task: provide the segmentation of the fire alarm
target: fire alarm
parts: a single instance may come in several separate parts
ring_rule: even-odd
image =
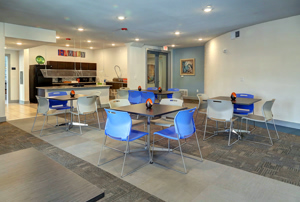
[[[125,28],[121,28],[121,30],[127,31],[129,29]]]
[[[66,40],[72,40],[70,38],[66,38]]]

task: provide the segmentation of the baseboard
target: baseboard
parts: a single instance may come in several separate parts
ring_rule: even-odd
[[[0,122],[6,122],[6,117],[4,116],[5,117],[0,117]]]
[[[198,98],[193,96],[184,96],[183,99],[197,100],[198,100]]]
[[[9,103],[19,103],[21,101],[17,100],[9,100],[8,104]]]
[[[19,100],[19,104],[30,104],[30,101],[25,101]]]
[[[280,120],[275,120],[275,124],[281,126],[287,127],[289,128],[300,129],[300,123],[289,122]]]

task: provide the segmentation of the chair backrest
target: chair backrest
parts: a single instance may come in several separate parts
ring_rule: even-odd
[[[152,101],[153,104],[155,101],[155,96],[153,92],[141,92],[141,96],[142,94],[141,99],[141,103],[145,103],[147,100],[148,99],[150,98]]]
[[[195,133],[196,130],[193,117],[196,107],[195,108],[179,111],[175,117],[174,122],[176,132],[181,140],[188,137]]]
[[[198,96],[197,97],[199,101],[198,106],[198,110],[201,109],[207,109],[207,100],[209,99],[207,95],[206,94],[202,94],[200,93],[196,95]]]
[[[38,107],[37,109],[38,113],[45,114],[49,111],[49,103],[48,99],[47,99],[44,97],[36,96],[38,103]]]
[[[121,89],[117,89],[117,98],[120,99],[128,99],[129,94],[128,90],[124,89],[125,90]]]
[[[177,96],[174,96],[174,92],[173,94],[168,94],[167,97],[170,98],[176,98],[181,99],[181,96],[183,95],[179,94],[181,95],[177,94],[175,95]],[[177,88],[169,88],[168,91],[179,91],[179,89]]]
[[[245,113],[252,113],[254,109],[254,104],[248,105],[242,105],[234,104],[234,109],[241,109],[245,110]],[[253,100],[254,96],[255,95],[243,93],[238,93],[237,92],[236,97],[245,98],[252,98]]]
[[[97,96],[96,100],[97,102],[97,106],[100,107],[101,107],[101,103],[100,99],[101,95],[101,91],[94,91],[88,94],[91,95],[89,96],[93,95]]]
[[[156,87],[148,87],[147,90],[158,90],[158,88]]]
[[[105,134],[114,139],[117,139],[121,141],[126,141],[128,138],[130,134],[132,125],[132,121],[130,116],[127,112],[123,112],[117,111],[110,109],[105,109],[106,113],[107,113],[107,117],[105,129]]]
[[[172,97],[173,98],[182,99],[182,92],[178,91],[175,91],[172,95],[171,93]]]
[[[217,119],[225,121],[230,121],[233,116],[233,105],[231,101],[218,100],[214,100],[208,99],[207,102],[207,117],[211,119]]]
[[[118,89],[125,90],[130,90],[130,88],[126,87],[121,87]]]
[[[136,104],[141,103],[141,91],[129,90],[128,93],[129,91],[129,95],[128,99],[130,103],[132,103]]]
[[[272,119],[273,119],[273,115],[271,110],[273,105],[275,101],[275,99],[271,99],[273,100],[266,101],[262,107],[262,112],[264,116],[266,121],[268,121]]]
[[[96,104],[97,97],[96,95],[93,95],[89,96],[79,97],[77,101],[77,109],[80,114],[91,112],[96,112],[97,108],[97,102]]]
[[[67,106],[68,101],[61,101],[57,100],[49,99],[49,104],[50,108],[53,106],[64,105],[62,106]],[[61,96],[68,95],[67,92],[59,91],[55,92],[50,92],[49,91],[48,96]]]
[[[183,104],[183,100],[174,98],[169,98],[171,99],[167,98],[164,98],[166,99],[162,99],[160,102],[161,105],[167,105],[178,106],[182,106]]]
[[[130,101],[129,103],[128,99],[117,99],[109,101],[109,105],[111,109],[118,108],[116,107],[128,106],[130,105]]]

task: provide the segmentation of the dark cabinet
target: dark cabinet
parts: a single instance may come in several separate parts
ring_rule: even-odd
[[[47,61],[47,65],[53,66],[52,67],[52,69],[62,69],[75,70],[73,69],[80,70],[97,70],[97,64],[95,63],[86,63],[74,62],[70,62],[52,61]]]
[[[89,63],[88,70],[97,70],[97,64],[95,63]]]
[[[55,61],[47,61],[47,65],[51,66],[52,69],[58,69],[57,62]]]

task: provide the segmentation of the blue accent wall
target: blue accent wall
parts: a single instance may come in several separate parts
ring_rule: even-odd
[[[204,46],[200,46],[198,47],[194,47],[175,49],[173,51],[173,68],[173,88],[186,89],[188,89],[188,96],[191,97],[196,97],[197,92],[196,92],[198,88],[199,92],[197,93],[204,93]],[[180,75],[180,59],[187,59],[189,58],[194,58],[195,60],[195,75],[193,76],[184,76],[183,79]]]

